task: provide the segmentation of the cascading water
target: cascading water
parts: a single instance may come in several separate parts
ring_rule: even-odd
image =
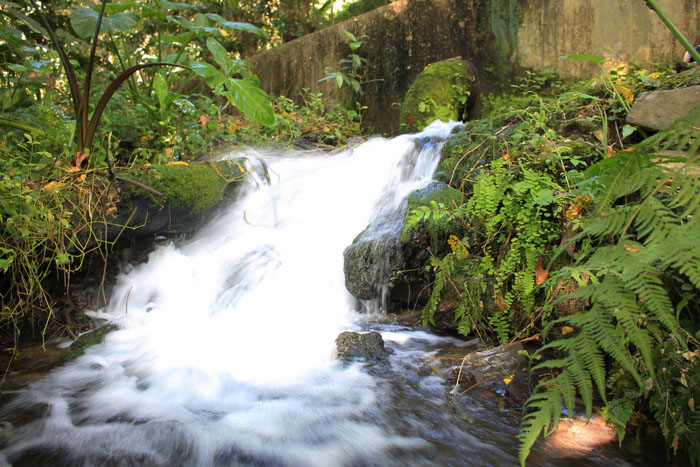
[[[355,465],[503,465],[516,463],[516,416],[505,420],[493,401],[469,401],[451,408],[444,381],[433,373],[426,357],[444,346],[468,344],[391,324],[379,328],[395,354],[379,365],[343,364],[332,359],[334,339],[340,331],[360,327],[352,298],[343,287],[343,250],[372,219],[402,209],[406,195],[429,182],[438,161],[440,145],[455,125],[439,124],[416,136],[404,136],[389,140],[376,138],[349,151],[331,156],[265,155],[273,183],[253,190],[190,241],[158,248],[147,261],[120,276],[107,310],[97,314],[121,325],[82,357],[27,387],[2,409],[1,462],[22,465],[288,465],[328,466]]]

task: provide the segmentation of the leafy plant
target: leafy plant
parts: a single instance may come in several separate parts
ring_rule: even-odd
[[[622,430],[630,416],[629,399],[647,396],[670,447],[687,451],[695,465],[700,464],[700,433],[693,401],[700,397],[700,374],[698,370],[700,326],[697,319],[700,284],[700,248],[696,240],[700,234],[700,176],[696,173],[700,142],[689,137],[698,112],[692,112],[685,120],[651,138],[631,152],[621,152],[590,167],[586,174],[592,189],[597,208],[583,223],[581,237],[588,236],[596,246],[590,254],[563,272],[578,280],[580,286],[571,296],[590,301],[590,307],[585,311],[550,322],[542,334],[547,335],[553,328],[564,325],[576,330],[567,337],[555,339],[539,350],[538,354],[554,350],[559,356],[539,364],[532,369],[549,369],[551,377],[542,382],[526,404],[528,412],[523,419],[520,456],[523,465],[533,443],[540,433],[549,434],[555,429],[564,406],[573,414],[576,394],[580,395],[590,417],[595,389],[608,406],[609,418]],[[609,355],[616,365],[630,375],[637,388],[622,397],[622,402],[607,402],[606,381],[609,376],[605,363],[604,355]],[[679,143],[689,154],[681,169],[670,171],[658,159],[658,149],[670,142]],[[675,402],[682,393],[684,404]]]
[[[344,103],[347,109],[353,108],[358,111],[360,111],[359,97],[363,95],[361,76],[363,67],[368,63],[367,59],[360,56],[357,52],[363,44],[362,39],[368,36],[362,36],[358,38],[347,30],[343,32],[349,39],[347,43],[352,52],[345,58],[340,60],[336,70],[328,69],[327,73],[318,82],[335,79],[339,90],[346,89]]]

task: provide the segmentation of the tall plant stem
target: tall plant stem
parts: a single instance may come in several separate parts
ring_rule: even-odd
[[[694,47],[677,28],[663,11],[658,6],[654,0],[645,0],[646,2],[657,14],[671,32],[690,54],[697,63],[700,63],[700,54]]]

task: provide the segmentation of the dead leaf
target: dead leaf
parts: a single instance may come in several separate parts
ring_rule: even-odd
[[[565,327],[562,327],[561,334],[564,336],[571,333],[575,331],[572,327],[567,326],[563,326]]]
[[[200,115],[198,119],[202,128],[205,128],[211,119],[211,118],[205,115]]]
[[[628,103],[632,103],[634,101],[635,97],[633,93],[627,88],[623,86],[619,85],[615,86],[616,90],[626,99]]]
[[[688,383],[686,377],[684,373],[681,373],[680,381],[683,386],[688,387]]]
[[[691,397],[688,402],[688,405],[691,412],[693,412],[695,411],[695,407],[694,398]]]
[[[607,157],[610,158],[614,156],[615,155],[614,144],[607,146]]]
[[[678,434],[675,434],[671,446],[673,450],[674,454],[676,454],[679,446],[679,438]]]
[[[43,191],[54,190],[62,187],[66,185],[67,184],[63,182],[59,182],[51,181],[45,185],[40,189]]]
[[[540,285],[545,282],[548,276],[548,270],[544,270],[542,264],[542,257],[540,257],[537,264],[535,274],[536,272],[536,285]]]

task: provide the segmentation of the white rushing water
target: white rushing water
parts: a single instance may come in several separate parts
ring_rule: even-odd
[[[401,208],[406,195],[429,182],[438,161],[440,144],[455,125],[438,123],[421,134],[391,139],[375,138],[347,152],[326,156],[264,155],[273,183],[253,190],[189,241],[159,248],[143,263],[120,276],[107,310],[98,313],[121,327],[107,336],[104,344],[89,349],[86,355],[32,385],[4,410],[16,417],[1,453],[7,461],[27,465],[333,465],[388,464],[392,452],[422,448],[425,440],[371,421],[379,403],[378,382],[358,365],[343,365],[333,359],[334,339],[342,329],[357,328],[354,301],[343,286],[343,251],[375,216]]]

